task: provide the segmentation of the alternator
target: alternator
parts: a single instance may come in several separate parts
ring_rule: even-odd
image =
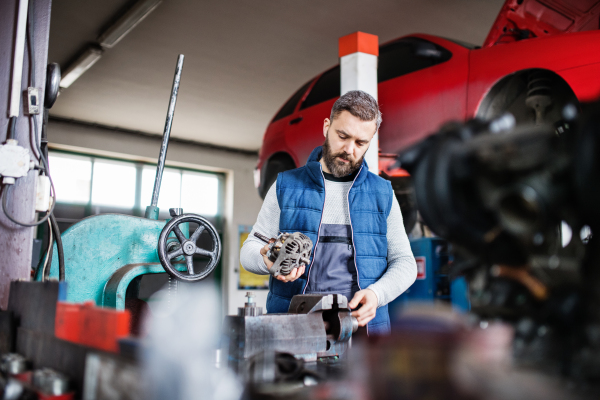
[[[294,268],[299,268],[301,264],[308,265],[309,262],[313,244],[310,238],[299,232],[291,233],[282,233],[275,239],[267,239],[259,233],[255,232],[255,236],[270,244],[267,256],[274,263],[268,272],[275,277],[281,275],[289,275]]]

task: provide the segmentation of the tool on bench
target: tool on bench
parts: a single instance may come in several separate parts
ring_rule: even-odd
[[[273,266],[269,269],[269,273],[275,277],[282,275],[289,275],[294,268],[299,268],[301,264],[308,265],[310,261],[310,257],[312,250],[313,244],[310,238],[300,232],[290,233],[280,233],[276,239],[274,238],[269,239],[255,231],[254,236],[269,244],[269,248],[267,255],[270,261],[274,262]]]

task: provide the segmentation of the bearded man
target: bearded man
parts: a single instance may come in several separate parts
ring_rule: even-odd
[[[324,145],[313,150],[305,166],[278,174],[277,180],[269,190],[252,231],[242,248],[240,258],[242,266],[248,271],[259,274],[268,274],[273,263],[265,256],[269,247],[254,236],[254,231],[271,238],[282,232],[302,232],[314,242],[310,265],[293,269],[289,275],[270,278],[267,313],[286,313],[293,295],[305,293],[342,294],[351,299],[349,306],[361,327],[367,326],[367,334],[389,333],[390,323],[387,304],[409,288],[416,279],[417,268],[403,224],[400,208],[390,183],[369,171],[364,156],[374,135],[379,129],[382,119],[377,100],[363,91],[350,91],[339,98],[334,104],[329,118],[325,118],[323,127]]]

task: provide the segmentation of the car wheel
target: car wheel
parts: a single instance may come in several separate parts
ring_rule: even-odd
[[[279,173],[296,168],[295,164],[289,155],[285,154],[278,154],[270,158],[263,170],[260,185],[258,190],[261,198],[264,199],[268,191],[276,180]]]
[[[485,120],[491,120],[498,117],[507,112],[511,113],[515,117],[516,125],[532,125],[553,124],[557,135],[568,134],[570,128],[569,123],[563,115],[563,111],[568,104],[574,105],[579,111],[581,107],[576,96],[568,84],[558,75],[551,71],[539,69],[533,69],[519,72],[504,78],[495,85],[481,105],[476,116]],[[547,234],[546,241],[549,246],[556,249],[560,248],[561,240],[560,229],[553,234]]]
[[[490,91],[482,103],[477,113],[477,117],[487,120],[496,118],[507,112],[511,113],[515,118],[517,124],[533,124],[537,125],[546,124],[554,124],[558,134],[564,133],[568,128],[568,124],[565,123],[562,112],[567,103],[580,107],[577,98],[568,84],[559,76],[551,71],[539,69],[533,69],[515,73],[500,80]]]

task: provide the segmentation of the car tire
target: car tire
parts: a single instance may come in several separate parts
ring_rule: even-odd
[[[392,188],[400,206],[400,209],[402,214],[404,227],[408,235],[414,228],[417,222],[418,216],[418,211],[416,201],[415,189],[410,177],[388,177],[392,185]]]
[[[518,72],[508,76],[499,81],[489,92],[481,104],[476,116],[484,120],[491,120],[498,117],[507,112],[511,113],[515,118],[517,125],[549,123],[556,125],[558,135],[564,130],[563,109],[567,104],[572,104],[579,108],[580,106],[576,96],[568,84],[559,76],[551,71],[540,69],[533,69]],[[540,99],[547,102],[543,113],[536,113],[536,107]]]

